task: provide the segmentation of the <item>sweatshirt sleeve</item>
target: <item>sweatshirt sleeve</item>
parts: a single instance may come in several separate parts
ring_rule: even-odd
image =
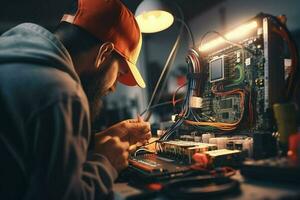
[[[77,200],[105,199],[111,191],[112,185],[117,176],[117,172],[110,163],[107,158],[100,154],[95,153],[87,160],[87,150],[90,134],[89,116],[82,105],[80,99],[67,98],[56,102],[49,105],[35,114],[30,120],[29,124],[32,137],[30,137],[32,146],[33,156],[31,164],[31,168],[30,181],[25,199],[31,200],[36,199],[52,199]]]

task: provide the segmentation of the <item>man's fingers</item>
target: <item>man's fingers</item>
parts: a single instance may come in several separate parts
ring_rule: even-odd
[[[124,151],[123,153],[123,157],[125,160],[126,161],[127,160],[129,156],[129,152],[128,151]]]
[[[150,123],[148,122],[135,122],[133,123],[128,123],[127,122],[126,127],[130,132],[130,130],[133,131],[142,131],[146,130],[146,132],[150,131]]]
[[[127,119],[129,120],[125,120],[124,122],[129,123],[136,123],[140,121],[137,119]]]
[[[124,150],[128,150],[130,145],[129,142],[125,141],[127,142],[122,142],[122,145]]]
[[[150,139],[152,135],[151,132],[148,132],[144,134],[140,134],[136,136],[136,138],[138,141],[145,140],[149,140]]]
[[[121,146],[119,147],[123,149],[121,150],[128,150],[129,146],[129,142],[125,141],[127,142],[121,141],[119,137],[112,137],[110,141],[108,141],[112,143],[112,145],[116,145]]]
[[[137,147],[137,145],[135,143],[134,145],[130,145],[129,150],[130,153],[132,153],[136,151]]]

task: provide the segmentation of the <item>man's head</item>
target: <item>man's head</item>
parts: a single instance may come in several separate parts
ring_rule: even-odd
[[[76,8],[71,12],[64,16],[61,23],[55,32],[57,36],[63,43],[71,55],[75,68],[81,79],[83,87],[89,99],[92,113],[92,117],[95,117],[100,105],[100,98],[110,92],[115,90],[116,82],[118,81],[124,84],[131,86],[137,85],[141,87],[145,87],[144,81],[135,65],[141,48],[141,33],[133,15],[119,0],[75,0]]]

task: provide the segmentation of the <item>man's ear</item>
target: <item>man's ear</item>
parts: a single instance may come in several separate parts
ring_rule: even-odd
[[[103,43],[99,49],[96,59],[96,67],[98,68],[104,61],[106,59],[110,56],[114,49],[114,44],[110,42],[105,42],[104,45]]]

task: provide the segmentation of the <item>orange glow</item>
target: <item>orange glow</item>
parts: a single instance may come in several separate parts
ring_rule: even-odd
[[[237,28],[229,32],[224,35],[225,38],[230,41],[242,38],[252,30],[256,28],[257,28],[258,25],[256,21],[251,21],[251,22],[240,26]],[[212,40],[206,43],[205,43],[199,47],[199,51],[206,51],[214,48],[226,42],[222,37],[218,37],[218,38]]]

